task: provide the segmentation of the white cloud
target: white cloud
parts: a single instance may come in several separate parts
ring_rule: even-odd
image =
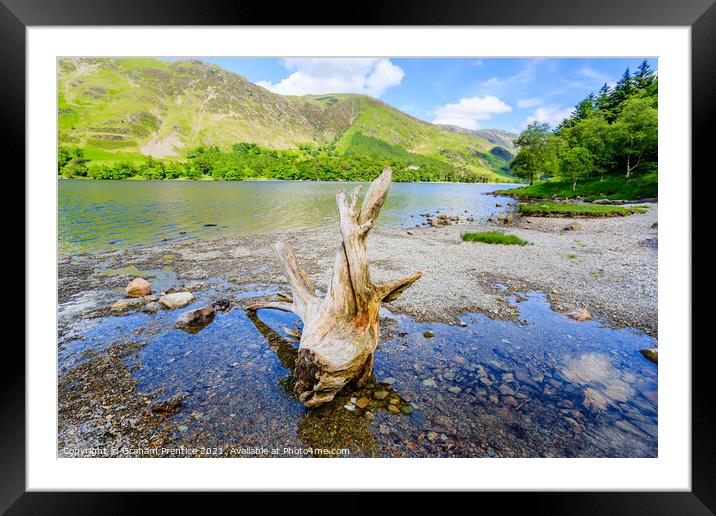
[[[484,92],[502,94],[508,91],[518,90],[526,86],[535,80],[538,67],[542,61],[541,59],[530,59],[525,64],[521,70],[517,73],[507,77],[492,77],[478,84],[479,91]]]
[[[478,129],[478,120],[487,120],[491,118],[493,114],[499,114],[509,112],[513,109],[504,102],[495,96],[488,95],[483,97],[461,98],[458,103],[448,104],[436,108],[434,112],[435,116],[433,123],[438,124],[456,125],[468,129]]]
[[[359,93],[379,97],[389,88],[399,84],[405,75],[403,70],[388,59],[370,58],[292,58],[283,60],[286,69],[293,72],[287,77],[278,82],[260,81],[257,84],[273,92],[286,95],[294,95],[336,93]]]
[[[553,126],[558,125],[564,119],[571,115],[575,108],[563,108],[556,105],[551,105],[549,106],[541,107],[534,111],[534,113],[527,118],[525,122],[525,126],[533,122],[547,123]]]
[[[536,98],[530,98],[526,99],[519,99],[517,102],[517,106],[520,108],[529,108],[537,106],[541,103],[540,99]]]

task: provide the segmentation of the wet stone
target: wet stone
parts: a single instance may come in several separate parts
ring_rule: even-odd
[[[418,410],[413,410],[410,415],[410,419],[411,423],[420,428],[425,424],[426,418],[425,414]]]
[[[355,405],[359,408],[364,409],[369,405],[370,401],[369,399],[365,397],[361,397],[361,398],[355,401]]]
[[[514,407],[518,407],[518,403],[516,399],[512,396],[507,396],[503,398],[503,403],[508,406]]]
[[[637,352],[657,346],[656,340],[628,329],[605,328],[598,321],[580,325],[552,310],[543,294],[532,293],[516,308],[525,324],[494,320],[483,314],[466,315],[467,327],[437,323],[430,326],[441,339],[420,339],[424,323],[396,313],[389,324],[381,320],[381,348],[375,355],[375,375],[366,385],[339,393],[334,402],[306,410],[293,395],[293,372],[297,345],[286,342],[284,328],[300,330],[294,314],[266,310],[252,320],[241,310],[227,310],[199,333],[191,336],[172,328],[178,313],[162,309],[150,315],[130,309],[120,317],[97,318],[91,327],[76,326],[77,339],[63,341],[58,354],[59,445],[85,444],[110,448],[129,441],[144,445],[162,438],[165,446],[239,446],[246,442],[267,442],[268,446],[308,448],[349,448],[354,457],[477,457],[488,454],[510,457],[654,457],[657,452],[657,370]],[[148,409],[158,399],[167,399],[181,390],[192,394],[174,411],[161,414]],[[221,282],[207,278],[201,300],[235,299],[235,290],[211,290]],[[136,341],[142,345],[124,354],[102,354],[108,343]],[[259,286],[273,294],[274,285]],[[401,345],[410,337],[410,349]],[[68,377],[68,371],[85,371]],[[113,373],[110,380],[98,376]],[[497,341],[500,353],[492,352]],[[389,378],[400,379],[389,386]]]
[[[379,400],[384,400],[388,395],[388,391],[382,390],[378,390],[380,391],[375,391],[373,394],[374,399]]]

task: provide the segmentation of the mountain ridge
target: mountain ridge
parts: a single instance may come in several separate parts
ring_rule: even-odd
[[[148,156],[170,160],[179,158],[192,148],[200,145],[227,148],[236,143],[247,142],[274,149],[294,149],[304,146],[332,147],[339,152],[348,152],[357,134],[398,146],[414,154],[446,161],[476,173],[506,173],[514,148],[508,148],[493,134],[500,130],[482,133],[442,127],[413,117],[378,99],[364,95],[347,93],[297,96],[284,96],[272,92],[216,65],[197,60],[173,61],[145,58],[63,58],[58,60],[58,145],[82,147],[91,160],[142,160]]]

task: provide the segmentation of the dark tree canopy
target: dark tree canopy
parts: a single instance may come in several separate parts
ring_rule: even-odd
[[[570,182],[573,189],[581,182],[592,179],[604,180],[606,176],[620,176],[626,179],[657,173],[658,147],[658,78],[645,59],[634,74],[627,68],[612,89],[605,83],[596,94],[591,94],[578,103],[571,115],[552,130],[547,124],[531,123],[514,142],[520,150],[511,165],[515,174],[531,182],[543,179],[555,178]]]

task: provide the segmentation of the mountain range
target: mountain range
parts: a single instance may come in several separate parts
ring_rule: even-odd
[[[447,161],[497,181],[509,173],[509,163],[515,152],[512,141],[517,135],[496,129],[468,130],[453,126],[440,126],[417,119],[375,98],[357,94],[338,94],[285,96],[273,93],[239,75],[202,61],[175,61],[147,58],[63,58],[58,60],[58,145],[84,148],[86,158],[93,160],[141,160],[148,156],[168,160],[179,159],[189,150],[200,145],[227,148],[236,143],[254,143],[271,149],[293,149],[304,145],[329,146],[339,152],[347,152],[358,134],[402,148],[411,153]]]

